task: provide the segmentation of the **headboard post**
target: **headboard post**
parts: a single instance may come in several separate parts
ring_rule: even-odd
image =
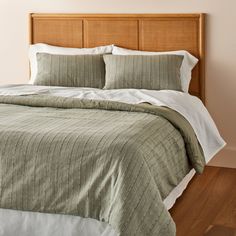
[[[200,36],[200,53],[199,57],[200,61],[200,84],[201,92],[200,90],[201,95],[201,99],[205,104],[205,47],[206,43],[205,34],[205,14],[200,14],[200,24],[199,28]]]
[[[199,59],[199,63],[194,69],[192,75],[192,79],[190,87],[190,93],[199,97],[205,103],[205,14],[115,14],[46,14],[34,13],[30,15],[30,43],[45,43],[53,45],[68,47],[92,47],[111,44],[132,49],[150,51],[163,51],[186,50]]]

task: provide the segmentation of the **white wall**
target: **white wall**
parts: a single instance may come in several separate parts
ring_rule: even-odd
[[[28,79],[28,62],[27,58],[28,40],[28,12],[57,13],[190,13],[203,12],[208,13],[207,24],[207,32],[206,89],[206,97],[207,107],[217,124],[223,136],[228,144],[225,150],[218,156],[216,164],[224,165],[226,162],[229,165],[236,164],[236,95],[236,33],[235,29],[236,23],[236,13],[235,15],[236,4],[236,0],[228,0],[224,1],[220,0],[156,0],[98,0],[59,0],[55,1],[37,0],[26,0],[22,1],[16,0],[0,0],[0,27],[1,31],[0,44],[0,67],[1,71],[0,84],[13,83],[26,83]],[[226,159],[230,156],[230,162]]]

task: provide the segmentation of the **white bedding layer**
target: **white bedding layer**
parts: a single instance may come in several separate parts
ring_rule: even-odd
[[[145,102],[155,105],[168,107],[173,109],[182,114],[189,122],[193,128],[205,154],[206,162],[208,162],[225,144],[208,112],[202,103],[198,98],[182,92],[164,90],[160,91],[130,89],[114,90],[105,90],[86,88],[75,88],[53,87],[25,85],[19,85],[15,86],[4,86],[0,87],[0,95],[19,95],[24,96],[38,94],[49,94],[55,96],[83,98],[84,99],[109,100],[133,104]],[[79,217],[59,215],[26,212],[0,209],[0,235],[9,236],[39,236],[48,236],[61,235],[70,236],[74,235],[83,236],[115,236],[116,234],[110,226],[104,223],[91,219],[86,219]],[[169,209],[172,207],[176,200],[182,193],[195,173],[193,169],[169,195],[164,201],[165,205]]]

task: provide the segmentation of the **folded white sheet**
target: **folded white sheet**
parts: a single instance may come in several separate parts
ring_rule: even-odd
[[[153,105],[169,107],[183,115],[189,122],[193,128],[200,144],[201,145],[207,162],[209,162],[215,154],[225,146],[225,142],[220,135],[214,122],[201,100],[196,97],[186,93],[170,90],[162,90],[158,91],[154,90],[125,89],[105,90],[90,88],[77,88],[55,87],[42,86],[22,85],[16,86],[8,86],[0,87],[0,95],[21,95],[23,96],[37,94],[49,94],[53,96],[70,97],[86,99],[105,100],[117,101],[132,104],[138,104],[143,102],[147,102]]]
[[[76,216],[72,216],[55,214],[37,213],[12,210],[4,209],[0,209],[0,236],[118,236],[118,235],[111,226],[106,223],[102,222],[89,218],[84,218]]]

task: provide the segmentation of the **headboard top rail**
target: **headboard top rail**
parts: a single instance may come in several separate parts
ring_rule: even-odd
[[[72,18],[70,17],[92,18],[96,17],[94,18],[112,17],[110,18],[119,17],[138,18],[142,17],[149,18],[157,17],[162,18],[169,18],[167,17],[174,18],[172,17],[180,18],[184,17],[189,18],[194,18],[198,17],[198,18],[206,14],[204,13],[158,13],[143,13],[131,14],[127,13],[121,14],[117,13],[101,14],[85,13],[87,14],[75,13],[71,13],[67,14],[61,13],[31,13],[30,15],[33,17],[45,18],[46,17],[52,18],[59,17]]]

